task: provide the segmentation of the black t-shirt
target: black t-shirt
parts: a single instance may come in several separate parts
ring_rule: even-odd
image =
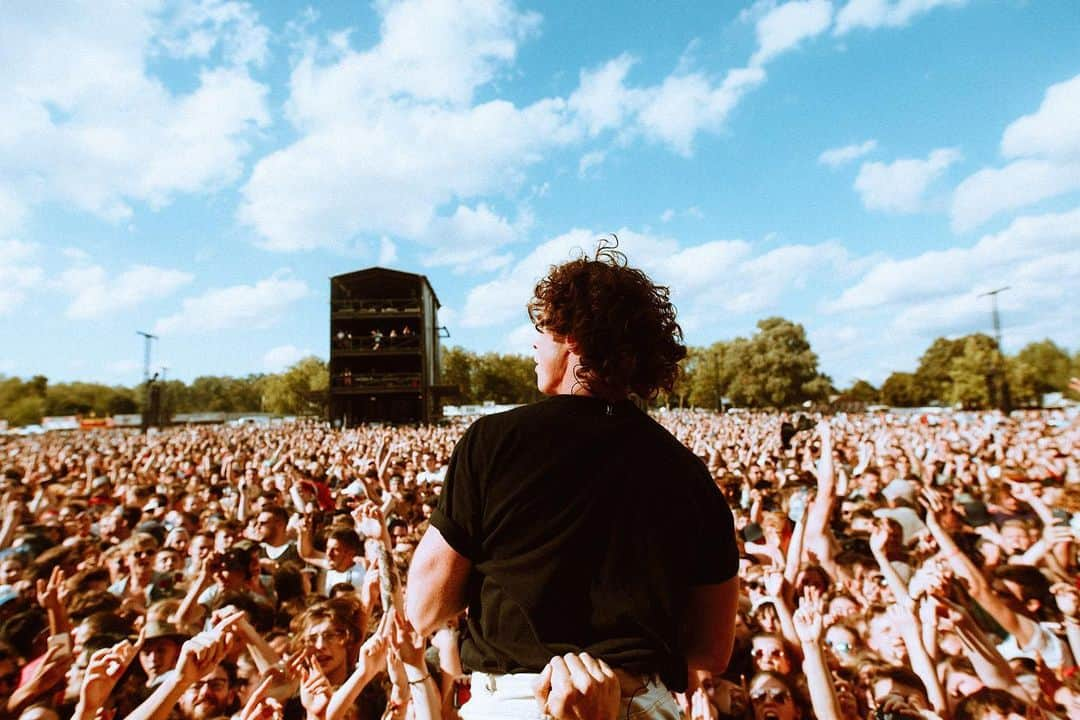
[[[596,398],[563,395],[475,421],[455,448],[432,523],[453,549],[470,560],[473,568],[467,588],[468,628],[461,652],[465,668],[491,673],[539,672],[554,654],[586,651],[619,668],[638,673],[659,673],[671,690],[684,690],[688,678],[680,637],[690,587],[726,582],[738,572],[738,555],[730,510],[699,458],[628,400],[612,404]]]

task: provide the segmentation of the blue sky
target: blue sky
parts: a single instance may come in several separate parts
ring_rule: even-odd
[[[428,275],[441,301],[451,343],[482,351],[530,353],[531,331],[523,307],[544,269],[615,231],[631,261],[671,287],[690,344],[749,334],[759,318],[779,314],[805,324],[824,370],[844,385],[859,376],[878,383],[893,369],[911,369],[932,338],[989,329],[989,302],[977,294],[1000,285],[1006,351],[1047,336],[1073,351],[1080,346],[1080,9],[1075,0],[761,0],[752,3],[514,2],[507,0],[405,0],[313,5],[205,0],[34,3],[18,0],[0,29],[0,374],[135,384],[142,376],[141,329],[160,334],[152,363],[172,377],[276,371],[308,353],[327,355],[328,276],[377,264]]]

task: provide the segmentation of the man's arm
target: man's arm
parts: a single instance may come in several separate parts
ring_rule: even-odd
[[[436,527],[430,526],[416,548],[409,571],[405,604],[407,620],[422,636],[427,637],[464,609],[466,585],[472,565],[469,559],[461,555],[450,546]],[[728,654],[731,649],[729,641]]]
[[[701,669],[718,674],[726,669],[733,650],[735,621],[738,602],[739,580],[737,576],[718,584],[696,586],[691,588],[684,629],[684,646],[686,650],[688,670]]]

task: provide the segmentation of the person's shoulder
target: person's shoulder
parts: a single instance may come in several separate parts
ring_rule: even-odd
[[[466,431],[466,435],[477,436],[503,432],[517,427],[526,426],[539,422],[551,417],[553,412],[557,412],[556,405],[550,397],[535,402],[479,417],[469,427]]]
[[[651,440],[656,443],[657,450],[663,453],[664,462],[676,464],[680,469],[711,477],[703,460],[655,419],[643,411],[641,415],[645,418],[645,430],[649,435]]]

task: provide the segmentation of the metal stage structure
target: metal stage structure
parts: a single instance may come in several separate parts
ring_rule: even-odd
[[[438,326],[439,301],[426,276],[378,267],[373,267],[330,277],[330,361],[329,419],[336,426],[349,427],[366,422],[434,422],[441,417],[440,397],[452,394],[452,389],[440,384],[440,339],[446,337],[445,329]]]

